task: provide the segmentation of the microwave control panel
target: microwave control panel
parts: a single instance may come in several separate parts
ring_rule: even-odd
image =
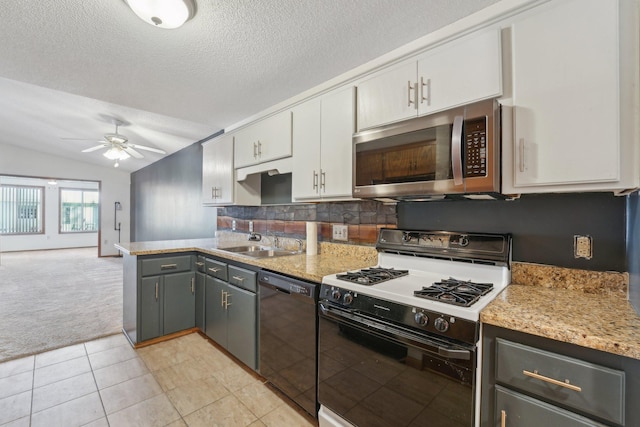
[[[464,125],[465,158],[464,173],[464,177],[483,177],[487,175],[487,141],[486,139],[487,117],[474,118],[476,119],[465,120]]]

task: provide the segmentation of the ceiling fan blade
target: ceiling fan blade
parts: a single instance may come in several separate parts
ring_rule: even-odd
[[[102,144],[86,149],[85,149],[80,152],[86,153],[95,151],[100,149],[106,147],[106,144]]]
[[[128,146],[123,148],[124,151],[133,157],[136,158],[140,159],[144,157],[143,155],[132,148],[130,147],[132,146]]]
[[[73,141],[91,141],[102,142],[102,140],[98,140],[94,138],[58,138],[62,140]]]
[[[163,150],[146,146],[135,144],[129,144],[129,147],[131,147],[143,150],[154,152],[160,154],[165,154],[167,153]]]

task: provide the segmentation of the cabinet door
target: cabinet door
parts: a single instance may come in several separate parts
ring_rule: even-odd
[[[227,304],[227,315],[228,329],[227,350],[244,363],[253,369],[257,369],[257,299],[254,293],[229,285],[228,289]]]
[[[143,341],[155,338],[162,335],[161,308],[162,282],[164,276],[152,276],[143,278],[142,277],[140,291],[140,330],[139,341]]]
[[[233,188],[234,190],[233,135],[226,135],[203,145],[203,175],[202,196],[204,204],[232,204],[234,200]]]
[[[258,128],[257,141],[259,162],[264,162],[292,156],[292,112],[287,110],[277,114],[262,121],[257,124]]]
[[[205,291],[206,275],[197,271],[195,274],[195,327],[199,328],[203,333],[205,330]]]
[[[257,144],[258,138],[257,133],[257,124],[253,124],[242,129],[235,133],[234,154],[234,164],[235,168],[239,168],[255,164],[259,162],[258,155],[258,148]]]
[[[185,273],[169,274],[164,276],[163,303],[164,312],[163,315],[163,334],[165,335],[195,327],[195,273],[191,272]]]
[[[552,405],[537,400],[502,387],[496,385],[496,418],[493,426],[525,427],[556,426],[569,427],[604,426],[604,425]],[[506,423],[502,424],[502,418],[504,415]]]
[[[428,114],[446,109],[481,100],[499,96],[502,92],[501,55],[501,42],[499,29],[491,29],[490,31],[478,32],[447,43],[426,53],[418,62],[418,115]]]
[[[416,88],[417,64],[415,60],[409,60],[404,63],[389,70],[385,70],[358,84],[357,120],[358,130],[361,130],[384,124],[398,121],[417,116],[415,88]]]
[[[225,303],[225,294],[228,290],[228,286],[225,282],[207,275],[205,287],[205,299],[206,303],[205,312],[205,332],[208,337],[224,347],[227,347],[227,319]]]
[[[350,87],[328,94],[322,98],[321,113],[321,127],[320,131],[321,139],[320,152],[321,165],[320,188],[320,196],[327,198],[352,198],[352,176],[353,134],[355,130],[355,88]]]
[[[570,190],[574,184],[616,182],[620,175],[620,144],[618,120],[619,115],[618,2],[611,0],[574,0],[550,2],[532,10],[512,24],[513,64],[513,90],[514,116],[513,159],[504,159],[513,162],[514,185],[519,193]]]
[[[315,98],[298,106],[293,110],[293,150],[295,158],[292,174],[292,196],[293,200],[310,199],[317,199],[319,195],[320,169],[320,144],[321,132],[320,99]]]

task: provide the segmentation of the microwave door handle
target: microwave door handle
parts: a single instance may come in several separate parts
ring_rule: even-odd
[[[463,122],[464,124],[463,116],[455,116],[453,124],[451,141],[452,139],[452,169],[454,181],[454,185],[458,186],[463,184],[462,157],[462,140]]]

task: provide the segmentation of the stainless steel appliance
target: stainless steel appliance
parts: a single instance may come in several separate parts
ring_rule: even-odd
[[[259,371],[261,375],[310,414],[317,417],[317,293],[319,288],[316,284],[292,278],[279,274],[262,270],[257,277],[260,288],[260,314]]]
[[[496,100],[488,100],[417,118],[354,134],[353,175],[353,197],[363,198],[392,199],[424,199],[462,194],[469,195],[487,194],[497,197],[500,191],[500,108]]]
[[[473,426],[479,418],[475,412],[479,402],[480,362],[480,310],[510,283],[511,238],[507,235],[467,233],[413,231],[382,229],[376,246],[379,252],[378,267],[324,277],[319,296],[319,412],[320,426],[361,426]]]

